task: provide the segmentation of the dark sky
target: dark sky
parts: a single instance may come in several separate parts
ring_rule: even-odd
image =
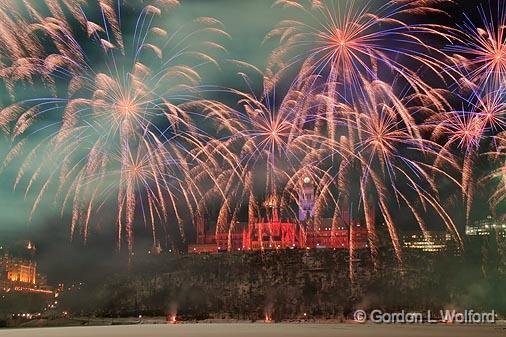
[[[43,205],[37,213],[32,222],[28,222],[29,214],[35,195],[33,191],[25,195],[23,188],[13,191],[13,183],[17,173],[16,167],[9,166],[0,174],[0,242],[11,244],[27,239],[35,241],[39,248],[38,257],[42,270],[48,272],[52,281],[68,277],[79,279],[84,271],[89,271],[98,266],[106,269],[111,265],[117,265],[114,236],[115,225],[104,226],[94,229],[88,246],[83,247],[81,240],[70,241],[69,236],[68,219],[59,217],[59,207],[49,200],[45,200]],[[183,0],[183,5],[171,19],[174,26],[189,21],[191,17],[204,16],[216,17],[224,23],[226,31],[232,35],[232,40],[226,44],[229,58],[243,60],[264,68],[267,56],[273,44],[260,46],[265,34],[270,31],[283,15],[283,9],[271,7],[272,0]],[[451,25],[462,21],[464,10],[472,17],[477,17],[477,7],[480,1],[462,0],[448,7],[451,17],[447,18],[440,17],[432,19],[439,23]],[[213,83],[227,87],[237,83],[231,77],[225,66],[225,70],[208,74],[213,79]],[[146,252],[149,248],[150,237],[140,234],[137,239],[137,250]],[[4,155],[9,145],[9,139],[0,138],[0,155]],[[490,1],[491,7],[495,7],[498,1]],[[484,1],[485,6],[489,2]],[[33,141],[37,141],[35,136]]]
[[[36,243],[38,250],[37,258],[41,269],[49,274],[51,281],[56,282],[61,279],[80,279],[84,270],[101,269],[105,270],[112,266],[118,266],[125,259],[118,257],[115,228],[114,209],[101,216],[101,225],[92,228],[89,242],[84,246],[80,237],[71,242],[69,231],[69,216],[61,218],[59,204],[52,201],[51,194],[43,200],[42,204],[33,217],[32,222],[28,221],[33,203],[38,193],[37,186],[25,195],[26,183],[13,190],[14,182],[18,173],[19,165],[10,165],[4,169],[0,176],[0,245],[17,246],[30,239]],[[246,61],[263,69],[271,46],[261,46],[264,36],[276,23],[283,9],[271,7],[273,1],[267,0],[244,1],[228,0],[184,0],[184,5],[177,9],[168,19],[168,26],[174,30],[200,16],[212,16],[223,22],[225,29],[233,38],[225,44],[228,53],[224,58],[236,59]],[[237,68],[226,69],[227,64],[223,62],[221,70],[209,70],[206,81],[222,87],[234,86],[238,83]],[[148,230],[144,230],[144,225],[139,223],[136,233],[136,250],[141,254],[145,254],[151,247],[151,238]],[[0,155],[2,159],[10,147],[10,139],[2,136],[0,140]],[[39,134],[31,134],[30,141],[36,144],[41,140]],[[125,10],[124,15],[132,15]],[[111,223],[110,227],[104,223]]]

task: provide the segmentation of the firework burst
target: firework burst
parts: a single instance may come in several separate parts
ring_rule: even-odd
[[[232,232],[241,208],[246,208],[250,224],[265,216],[261,214],[261,208],[282,209],[288,218],[297,218],[296,214],[297,192],[305,176],[321,183],[318,188],[324,192],[332,180],[329,174],[320,164],[331,154],[341,154],[340,145],[331,141],[320,133],[318,116],[317,112],[319,104],[310,86],[312,80],[310,75],[307,80],[293,86],[280,102],[276,102],[276,94],[265,91],[259,98],[254,93],[235,90],[229,92],[238,99],[238,104],[242,109],[221,109],[221,113],[213,116],[226,130],[226,135],[219,142],[211,143],[212,153],[223,160],[218,159],[219,174],[215,177],[216,187],[208,193],[220,195],[223,202],[218,217],[216,230],[220,232]],[[243,73],[246,83],[251,80]],[[325,201],[322,196],[320,203]],[[260,199],[265,201],[262,205]]]
[[[337,191],[347,191],[342,199],[347,204],[355,205],[356,213],[362,215],[368,230],[370,247],[374,257],[377,247],[377,229],[375,225],[379,215],[386,226],[397,256],[401,260],[401,251],[395,218],[395,210],[403,207],[409,211],[424,234],[428,231],[423,215],[433,210],[458,242],[460,238],[456,226],[441,204],[437,183],[437,177],[450,180],[457,184],[459,183],[436,164],[439,160],[453,167],[457,165],[452,155],[435,142],[426,140],[422,135],[424,131],[416,122],[416,118],[434,115],[437,111],[431,111],[425,104],[429,98],[419,94],[405,96],[396,94],[391,86],[382,81],[374,81],[369,83],[364,83],[364,91],[368,95],[352,104],[342,103],[331,97],[325,97],[328,106],[328,99],[335,103],[333,120],[340,126],[341,140],[354,155],[347,161],[342,161],[338,167]]]
[[[497,2],[496,14],[495,19],[491,12],[488,15],[483,7],[478,8],[481,19],[479,26],[470,17],[466,15],[466,20],[463,24],[459,25],[459,29],[454,31],[456,43],[447,47],[448,53],[452,54],[450,58],[453,62],[453,68],[462,74],[461,85],[469,87],[474,91],[494,91],[499,89],[504,86],[506,70],[506,36],[504,32],[506,25],[506,7],[499,2]]]
[[[315,185],[314,226],[330,213],[334,230],[340,212],[350,212],[356,222],[366,224],[372,256],[377,256],[379,223],[383,223],[399,261],[402,257],[397,218],[400,209],[408,213],[426,236],[430,232],[425,219],[434,214],[460,244],[459,231],[443,205],[446,195],[438,187],[450,181],[464,197],[466,220],[470,220],[476,184],[475,167],[484,152],[498,160],[504,152],[506,50],[504,46],[505,7],[498,4],[495,20],[481,8],[482,21],[478,27],[470,18],[455,28],[424,22],[424,14],[447,15],[439,7],[443,0],[338,1],[334,0],[278,0],[273,2],[295,16],[282,22],[266,36],[266,41],[280,39],[263,72],[242,61],[231,62],[259,73],[264,89],[257,95],[250,77],[240,72],[250,90],[214,88],[212,93],[234,98],[234,106],[203,98],[199,93],[212,87],[202,86],[204,65],[220,66],[216,56],[224,52],[223,39],[229,38],[220,22],[207,16],[174,28],[165,18],[180,5],[177,0],[153,0],[124,5],[119,0],[0,1],[0,70],[8,105],[0,111],[0,128],[13,142],[1,168],[21,162],[14,186],[35,194],[31,217],[49,198],[61,207],[62,216],[69,215],[72,235],[81,234],[85,240],[100,211],[113,207],[119,246],[126,241],[132,254],[135,223],[142,222],[151,229],[155,246],[163,224],[174,222],[181,237],[185,238],[184,220],[198,222],[208,213],[217,212],[216,232],[232,234],[240,216],[247,212],[249,224],[263,219],[262,208],[279,209],[285,218],[297,218],[298,194],[306,180]],[[503,201],[504,184],[500,184],[490,201],[494,208]],[[503,166],[486,177],[495,180],[504,176]],[[293,69],[297,72],[287,87],[282,83]],[[350,242],[350,275],[354,245]],[[482,150],[492,144],[492,153]],[[33,147],[32,136],[39,140]]]
[[[217,40],[228,36],[223,30],[220,22],[211,18],[198,18],[188,27],[181,27],[171,34],[163,25],[163,14],[179,4],[173,0],[159,0],[139,7],[127,8],[109,1],[98,1],[99,12],[94,22],[92,12],[71,1],[71,12],[81,25],[75,29],[68,25],[64,13],[51,1],[46,3],[53,15],[46,18],[33,10],[29,31],[43,35],[44,44],[54,51],[36,50],[28,57],[15,59],[4,71],[4,78],[8,81],[36,80],[37,76],[43,79],[46,90],[52,96],[40,96],[40,91],[2,110],[2,127],[7,130],[12,123],[11,139],[20,144],[26,140],[29,131],[39,133],[52,129],[46,139],[29,152],[16,178],[16,186],[28,175],[28,190],[34,187],[37,181],[44,180],[33,206],[32,213],[36,211],[52,184],[56,184],[63,200],[63,213],[67,204],[71,204],[71,231],[73,235],[79,228],[84,238],[88,236],[90,219],[99,209],[110,207],[111,193],[117,196],[118,243],[126,235],[129,251],[133,249],[133,228],[139,212],[144,221],[151,224],[155,244],[157,240],[155,222],[168,222],[168,215],[173,215],[183,236],[181,208],[186,207],[191,210],[197,194],[189,174],[192,165],[198,164],[199,158],[191,156],[191,151],[202,146],[203,132],[194,125],[193,116],[199,112],[193,108],[207,101],[198,98],[201,68],[206,64],[218,65],[212,54],[224,50]],[[138,11],[137,23],[130,31],[121,20],[121,11]],[[42,126],[36,122],[43,117],[55,119],[54,124]],[[29,174],[29,167],[34,167],[35,173]],[[20,151],[20,146],[13,146],[16,153]]]
[[[476,185],[476,166],[484,149],[496,142],[494,135],[504,130],[504,118],[505,110],[503,89],[490,92],[473,92],[471,100],[459,96],[461,102],[466,104],[467,108],[446,112],[431,116],[425,123],[432,125],[433,131],[430,139],[443,145],[444,153],[461,153],[462,162],[458,170],[461,174],[461,188],[466,208],[466,220],[469,221],[471,215]]]
[[[424,35],[437,36],[446,40],[451,37],[443,32],[440,26],[425,24],[410,24],[401,20],[401,16],[425,13],[443,13],[436,6],[440,1],[388,1],[384,3],[377,3],[373,1],[276,1],[276,4],[287,7],[293,7],[302,12],[300,17],[281,21],[278,27],[268,34],[267,38],[280,37],[280,46],[273,52],[269,62],[268,81],[274,83],[292,66],[299,63],[305,63],[310,65],[314,74],[322,75],[330,85],[328,89],[329,95],[337,91],[348,99],[358,96],[364,95],[363,88],[365,82],[378,79],[382,73],[389,73],[394,77],[401,77],[416,91],[430,92],[432,88],[419,77],[419,68],[423,67],[431,70],[439,78],[443,63],[430,54],[441,55],[432,45],[423,42]],[[437,102],[438,98],[436,94],[432,99]]]

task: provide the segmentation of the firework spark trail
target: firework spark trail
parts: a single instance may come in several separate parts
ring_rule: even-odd
[[[218,142],[214,152],[227,159],[222,160],[220,173],[216,179],[217,183],[213,193],[219,193],[224,201],[218,215],[216,231],[232,233],[236,215],[243,206],[248,207],[248,218],[251,223],[260,217],[260,199],[266,200],[264,206],[283,209],[291,218],[298,212],[291,208],[297,197],[298,188],[304,177],[312,177],[316,181],[325,181],[326,171],[317,165],[326,155],[343,153],[339,145],[318,133],[315,126],[318,122],[314,111],[319,104],[316,100],[316,96],[311,93],[311,84],[314,78],[308,77],[305,81],[301,81],[284,96],[280,105],[276,107],[275,96],[266,91],[261,96],[236,90],[229,90],[237,98],[242,110],[219,110],[220,114],[214,116],[229,134],[222,142]],[[251,79],[244,73],[240,73],[247,83]],[[234,154],[229,153],[231,148],[239,149]],[[320,188],[325,192],[326,188],[324,183]],[[327,201],[323,198],[318,204]],[[328,185],[332,179],[326,179]],[[265,186],[261,190],[258,186]],[[322,208],[317,204],[317,209]]]
[[[490,160],[500,163],[497,168],[482,178],[480,182],[484,184],[489,184],[494,186],[494,190],[490,197],[490,202],[493,214],[497,211],[497,209],[506,199],[506,160],[505,156],[506,150],[506,134],[504,131],[496,135],[494,140],[496,145],[496,147],[486,154]]]
[[[456,147],[463,152],[462,169],[462,192],[466,208],[466,222],[470,220],[477,180],[474,166],[481,159],[483,148],[498,140],[493,135],[500,134],[504,129],[505,108],[504,89],[506,70],[506,37],[504,33],[506,7],[501,1],[495,6],[490,5],[488,12],[482,5],[477,9],[481,20],[476,23],[467,13],[464,23],[458,25],[458,30],[453,31],[455,42],[446,48],[451,64],[450,70],[456,72],[459,80],[455,88],[456,95],[462,107],[444,115],[436,118],[440,124],[436,127],[440,130],[435,137],[445,136],[447,141],[446,148]]]
[[[499,89],[504,85],[506,70],[506,37],[505,33],[506,21],[506,7],[499,0],[495,8],[491,7],[488,14],[484,7],[479,7],[479,13],[482,21],[477,25],[467,14],[465,23],[458,25],[459,30],[453,30],[455,43],[449,45],[446,49],[452,62],[451,68],[461,74],[460,85],[480,92],[492,92]],[[492,13],[492,9],[495,9],[495,17]]]
[[[433,163],[438,159],[448,164],[455,165],[453,156],[439,157],[443,148],[436,143],[423,138],[421,127],[416,124],[414,117],[422,111],[426,114],[428,109],[424,104],[427,98],[420,94],[399,97],[390,86],[383,82],[375,81],[364,85],[366,96],[352,105],[347,106],[337,101],[333,120],[339,121],[346,133],[355,139],[353,150],[355,156],[351,157],[356,161],[355,170],[348,170],[348,162],[341,163],[337,190],[345,190],[347,186],[351,186],[357,178],[360,182],[357,188],[359,199],[354,202],[360,206],[359,212],[364,216],[369,235],[370,249],[374,256],[376,249],[375,212],[378,210],[386,225],[397,256],[401,260],[401,248],[393,215],[396,208],[403,204],[408,208],[423,233],[427,235],[427,229],[421,211],[426,212],[428,206],[437,213],[455,239],[460,243],[460,237],[456,227],[444,210],[437,197],[439,193],[435,179],[439,175],[458,184],[456,180]],[[351,127],[351,132],[345,130]],[[435,111],[428,115],[435,115]]]
[[[160,16],[177,5],[177,0],[154,1],[140,8],[133,38],[129,38],[120,22],[120,9],[111,1],[98,1],[100,10],[97,22],[92,22],[85,8],[74,2],[65,2],[82,26],[75,28],[68,25],[62,8],[52,0],[45,3],[53,17],[45,17],[27,3],[31,16],[30,31],[38,31],[44,34],[44,45],[52,43],[58,52],[48,53],[44,50],[31,50],[27,57],[21,50],[8,51],[12,62],[3,69],[2,75],[6,82],[28,80],[40,76],[54,96],[29,98],[2,110],[2,128],[7,131],[11,123],[15,122],[11,134],[16,145],[14,154],[20,153],[27,131],[36,129],[38,120],[49,114],[60,113],[59,129],[48,136],[46,146],[37,147],[36,152],[51,159],[41,161],[32,176],[28,171],[36,154],[32,152],[25,160],[17,179],[18,184],[26,174],[30,180],[27,191],[37,181],[43,179],[43,169],[53,170],[42,185],[32,209],[32,215],[38,208],[50,185],[56,183],[63,196],[63,209],[71,202],[71,232],[75,233],[79,226],[86,241],[92,213],[108,206],[111,194],[117,194],[118,246],[126,233],[129,253],[133,251],[133,228],[137,213],[141,209],[143,219],[152,227],[153,239],[156,244],[155,221],[167,222],[170,209],[174,214],[182,236],[184,237],[183,221],[180,209],[184,203],[191,211],[200,193],[189,174],[192,165],[197,165],[201,159],[191,155],[195,148],[203,149],[204,133],[193,124],[192,114],[198,114],[197,106],[212,106],[213,102],[198,98],[201,67],[205,64],[218,64],[213,55],[225,49],[218,42],[212,41],[228,37],[219,21],[211,18],[197,18],[192,24],[195,28],[182,27],[171,35],[161,24]],[[67,95],[57,95],[56,80],[64,80],[67,85]],[[88,35],[88,41],[77,36],[82,30]],[[192,195],[186,191],[191,186]]]
[[[461,187],[462,193],[466,207],[466,220],[469,221],[471,214],[476,185],[475,166],[480,156],[483,146],[489,139],[492,144],[495,139],[488,136],[500,132],[504,129],[504,121],[506,110],[505,111],[504,93],[503,89],[491,92],[480,93],[473,91],[471,100],[461,97],[461,101],[465,103],[467,107],[460,110],[451,111],[432,116],[427,122],[433,129],[432,140],[436,142],[445,144],[443,148],[445,153],[458,151],[462,154],[461,177]]]
[[[277,4],[302,10],[308,15],[302,21],[286,20],[266,38],[280,36],[281,46],[273,52],[266,84],[271,86],[283,77],[283,72],[296,63],[302,63],[304,68],[313,68],[312,74],[320,75],[326,83],[322,86],[327,102],[326,115],[321,118],[327,120],[327,131],[330,138],[343,137],[339,126],[335,125],[333,116],[340,113],[332,110],[341,108],[345,105],[357,106],[368,100],[367,84],[385,75],[385,71],[378,71],[378,64],[382,64],[391,73],[392,83],[402,80],[422,103],[418,108],[419,112],[412,120],[404,109],[395,110],[403,119],[405,131],[410,133],[399,137],[423,142],[423,148],[429,143],[430,155],[436,158],[434,163],[418,163],[427,171],[444,176],[461,188],[466,208],[466,218],[469,222],[475,190],[474,169],[480,147],[489,140],[489,135],[502,131],[504,121],[503,76],[502,56],[504,8],[498,4],[496,21],[487,19],[484,11],[479,12],[484,19],[485,29],[475,27],[468,21],[466,29],[427,25],[414,25],[396,20],[390,20],[400,13],[418,14],[424,12],[443,12],[431,7],[438,2],[390,2],[369,16],[370,8],[364,7],[352,8],[357,3],[349,2],[344,6],[349,10],[336,11],[331,1],[313,1],[311,10],[305,8],[302,1],[277,1]],[[424,82],[419,76],[421,68],[444,74],[449,81],[439,77],[444,86],[472,91],[470,98],[464,98],[459,94],[457,99],[468,105],[464,114],[452,107],[453,94]],[[418,203],[431,206],[440,216],[456,239],[460,242],[458,231],[438,199],[429,194],[421,195]],[[422,41],[424,33],[453,42],[444,52],[451,50],[457,53],[448,57]],[[352,150],[364,145],[364,137],[361,131],[355,137],[353,129],[359,130],[364,126],[350,118],[346,142]],[[368,37],[377,34],[366,53],[351,42],[359,41],[365,45],[370,41],[362,38],[346,39],[346,27],[369,28],[358,31]],[[427,230],[420,212],[392,184],[394,199],[405,201],[426,236]],[[367,200],[362,200],[368,229],[373,229],[375,218]],[[384,16],[382,28],[360,23],[379,18]],[[407,55],[404,43],[411,39],[418,40],[412,44],[414,57]],[[380,209],[387,224],[392,222],[380,197]],[[418,61],[422,67],[412,69],[401,62],[406,61]],[[460,182],[445,172],[450,167],[461,175]],[[387,35],[398,43],[392,48],[381,39]],[[435,184],[430,174],[421,174],[432,189]],[[423,139],[414,131],[431,134],[430,140]],[[388,165],[382,171],[388,172],[388,177],[392,179],[393,168]],[[363,171],[369,171],[367,158],[362,158]],[[448,58],[455,61],[456,66],[448,68],[445,63]],[[396,40],[396,34],[404,29],[408,29],[400,40]],[[397,150],[398,144],[395,149],[382,145],[381,150],[385,152]],[[376,181],[373,173],[366,173],[371,182]],[[395,246],[395,234],[389,226],[389,231]],[[461,165],[456,159],[460,157],[459,150],[464,154]],[[387,8],[392,10],[388,15],[381,11]],[[306,70],[301,70],[299,77],[304,78]],[[375,54],[375,50],[383,50],[382,54]],[[394,63],[389,63],[389,57],[394,57]],[[364,113],[372,109],[363,106]],[[344,191],[345,187],[341,182],[340,189]],[[352,25],[340,25],[346,21]],[[397,28],[387,26],[401,24]],[[442,140],[441,133],[445,134],[446,139]],[[435,197],[439,194],[434,188]],[[416,166],[410,163],[410,169]],[[362,188],[362,194],[368,189]],[[437,145],[442,141],[444,146]]]
[[[25,0],[21,2],[0,1],[0,69],[0,75],[13,103],[0,111],[0,129],[11,137],[13,145],[0,169],[22,157],[14,188],[26,184],[25,194],[37,190],[32,210],[32,217],[55,185],[62,216],[70,209],[72,235],[80,231],[86,241],[94,215],[117,202],[118,246],[126,237],[129,253],[133,250],[134,226],[140,218],[153,233],[153,245],[157,244],[157,223],[166,223],[173,218],[184,241],[187,214],[200,224],[213,201],[220,200],[216,231],[229,234],[229,250],[235,224],[245,207],[250,224],[261,218],[262,199],[265,206],[280,207],[289,217],[296,216],[297,192],[306,176],[315,182],[316,197],[313,227],[318,228],[320,219],[332,209],[332,228],[336,228],[340,213],[352,210],[356,221],[364,221],[368,231],[368,245],[375,264],[378,253],[378,219],[383,220],[398,259],[402,261],[396,214],[398,208],[406,208],[427,238],[426,214],[435,214],[461,246],[459,231],[443,205],[439,181],[451,181],[462,193],[467,222],[471,216],[476,183],[494,180],[498,190],[490,197],[493,209],[504,200],[505,59],[504,34],[505,6],[498,4],[496,17],[479,8],[482,21],[477,26],[470,18],[455,28],[420,22],[425,14],[447,15],[437,7],[444,0],[334,1],[276,0],[274,5],[288,8],[295,18],[283,20],[265,39],[279,38],[279,44],[268,60],[266,72],[237,59],[230,62],[247,70],[240,72],[248,87],[255,88],[246,72],[253,71],[263,79],[263,93],[219,88],[237,100],[235,107],[200,97],[203,64],[218,65],[217,55],[226,51],[220,41],[230,38],[219,21],[205,16],[175,30],[162,24],[166,14],[179,6],[179,0],[146,0],[131,8],[111,0],[94,0],[96,14],[88,1]],[[484,154],[500,163],[498,170],[477,181],[474,167],[490,142],[495,147]],[[277,90],[290,70],[299,67],[297,74],[282,98]],[[28,148],[31,133],[46,136],[35,148]],[[353,280],[354,241],[350,242],[350,276]],[[123,14],[136,10],[135,21],[126,23]],[[206,133],[198,125],[203,120],[216,129]],[[23,93],[16,85],[32,88]],[[353,221],[349,222],[352,241]]]
[[[287,7],[294,7],[301,12],[301,16],[281,21],[278,26],[267,35],[266,40],[279,36],[280,46],[274,50],[268,64],[268,81],[273,83],[282,78],[284,73],[296,64],[310,62],[313,74],[323,75],[328,84],[328,96],[334,98],[337,90],[347,99],[353,99],[364,94],[363,84],[368,81],[377,79],[380,73],[387,71],[402,78],[413,90],[426,93],[434,104],[440,104],[443,99],[432,86],[422,80],[419,75],[419,68],[423,67],[430,70],[432,75],[443,80],[442,74],[451,75],[446,71],[445,62],[440,58],[442,54],[436,47],[424,42],[424,36],[437,37],[447,42],[454,38],[448,33],[444,33],[444,27],[427,24],[412,24],[402,21],[399,17],[407,14],[416,15],[423,13],[443,13],[434,6],[443,1],[433,1],[429,3],[422,1],[388,1],[384,3],[376,3],[372,1],[353,1],[339,2],[331,0],[314,2],[308,1],[281,1],[275,3]]]
[[[452,157],[443,158],[440,154],[446,149],[423,138],[419,120],[436,115],[451,107],[446,97],[450,94],[425,82],[420,75],[420,68],[424,68],[444,83],[446,79],[441,74],[454,81],[457,76],[445,66],[446,57],[436,47],[424,42],[424,36],[436,37],[446,41],[455,41],[451,33],[442,33],[444,26],[426,24],[412,24],[399,20],[400,15],[418,15],[422,12],[445,14],[435,7],[439,2],[422,2],[391,1],[375,6],[373,1],[361,3],[350,1],[339,5],[333,1],[312,1],[308,7],[305,1],[280,1],[275,3],[287,7],[292,7],[303,12],[304,17],[282,21],[266,38],[280,37],[280,47],[274,50],[270,59],[267,82],[273,83],[282,78],[284,72],[299,62],[303,65],[298,78],[305,78],[308,73],[324,79],[321,85],[316,79],[314,85],[320,85],[325,108],[321,116],[328,138],[334,142],[339,136],[353,154],[350,158],[355,164],[335,158],[339,171],[339,191],[345,191],[354,179],[359,179],[358,193],[361,197],[354,203],[360,206],[369,234],[369,242],[372,255],[376,255],[377,237],[375,223],[378,210],[385,222],[397,257],[401,260],[401,248],[391,209],[392,205],[405,203],[426,236],[427,229],[420,212],[413,202],[419,203],[425,212],[427,206],[433,207],[455,238],[461,242],[457,229],[437,200],[438,191],[433,176],[434,172],[457,182],[437,166],[406,157],[404,153],[410,150],[424,157],[430,157],[455,164]],[[398,180],[404,182],[418,197],[413,201],[409,197]],[[392,88],[394,85],[409,88],[399,98]],[[390,78],[386,83],[381,77]],[[363,173],[356,176],[357,170]]]

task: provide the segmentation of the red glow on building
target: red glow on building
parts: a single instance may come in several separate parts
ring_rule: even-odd
[[[275,195],[268,197],[264,203],[266,218],[250,223],[235,222],[228,231],[210,234],[205,231],[203,218],[197,220],[197,243],[188,245],[188,253],[214,253],[224,251],[257,251],[283,249],[351,249],[362,249],[367,248],[368,238],[367,229],[355,220],[351,219],[349,213],[344,212],[332,219],[328,218],[315,218],[315,189],[310,177],[305,177],[301,182],[298,195],[298,219],[282,220],[279,215],[279,202]]]
[[[323,226],[313,229],[307,224],[294,221],[281,221],[261,222],[249,224],[237,223],[233,231],[226,233],[204,234],[199,236],[196,244],[190,244],[188,249],[189,253],[214,253],[222,251],[254,251],[284,249],[349,249],[352,242],[354,250],[367,248],[367,229],[359,224],[352,224],[351,236],[348,224],[341,223],[337,226],[330,225],[331,219],[322,219]]]

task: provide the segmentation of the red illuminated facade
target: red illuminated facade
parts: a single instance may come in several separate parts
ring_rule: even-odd
[[[267,215],[264,220],[260,220],[253,223],[235,223],[229,231],[221,232],[207,233],[204,228],[204,222],[201,218],[197,225],[197,242],[188,246],[189,253],[214,253],[224,251],[254,251],[284,249],[350,249],[362,249],[367,248],[368,237],[366,228],[355,221],[346,212],[333,219],[315,219],[314,215],[315,201],[315,191],[310,178],[306,177],[301,182],[298,201],[299,212],[297,220],[282,220],[279,216],[279,209],[276,197],[269,197],[264,204]]]
[[[214,253],[222,251],[252,251],[282,249],[349,249],[352,244],[354,249],[367,249],[367,230],[359,224],[353,224],[352,229],[350,234],[349,225],[341,224],[337,227],[321,227],[314,229],[304,228],[307,224],[296,222],[280,221],[274,222],[256,223],[251,224],[239,223],[236,224],[236,230],[229,233],[220,233],[199,235],[199,237],[196,244],[190,244],[188,248],[189,253]],[[322,222],[330,224],[330,219],[322,219]]]
[[[348,216],[342,216],[340,220],[326,219],[303,221],[282,221],[275,215],[270,221],[251,223],[236,223],[230,232],[206,233],[202,230],[197,237],[197,242],[188,246],[188,253],[213,253],[229,251],[254,251],[284,249],[348,249],[352,246],[354,250],[367,248],[368,242],[367,229],[358,223],[349,220]]]

